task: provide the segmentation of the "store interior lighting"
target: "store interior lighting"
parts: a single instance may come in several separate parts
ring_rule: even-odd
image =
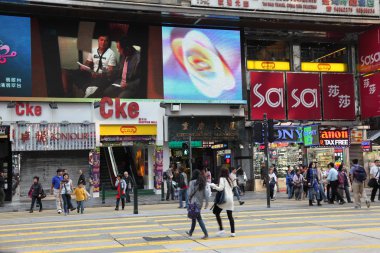
[[[17,103],[12,101],[7,104],[7,108],[15,108],[16,104]]]

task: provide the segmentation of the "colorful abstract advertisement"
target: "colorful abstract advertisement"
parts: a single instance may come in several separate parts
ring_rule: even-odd
[[[154,185],[155,189],[161,189],[161,184],[163,180],[163,151],[162,147],[159,147],[157,146],[154,153]]]
[[[222,100],[242,100],[242,77],[241,52],[240,31],[232,30],[222,30],[168,27],[162,27],[163,69],[164,91],[164,98],[170,100],[180,99],[181,100],[201,100],[211,102],[216,102]]]
[[[0,15],[0,92],[1,96],[31,96],[32,92],[31,67],[31,41],[30,22],[30,18],[22,17],[4,16]]]
[[[90,179],[92,197],[97,198],[95,197],[99,197],[100,191],[100,150],[101,149],[97,148],[96,149],[90,152],[89,155],[89,164],[91,171],[91,181]]]

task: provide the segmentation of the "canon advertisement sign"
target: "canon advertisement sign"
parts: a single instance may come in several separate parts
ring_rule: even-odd
[[[373,29],[363,33],[359,37],[359,64],[358,68],[361,73],[366,73],[375,71],[380,68],[380,27],[378,26]]]

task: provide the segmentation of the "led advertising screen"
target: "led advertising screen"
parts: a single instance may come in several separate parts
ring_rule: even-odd
[[[24,17],[4,16],[0,16],[0,92],[1,96],[31,96],[32,92],[31,67],[31,41],[30,22],[30,18]]]
[[[163,78],[164,92],[164,100],[194,100],[212,102],[225,101],[242,101],[242,77],[241,52],[240,31],[230,30],[199,29],[195,28],[166,27],[162,27]]]

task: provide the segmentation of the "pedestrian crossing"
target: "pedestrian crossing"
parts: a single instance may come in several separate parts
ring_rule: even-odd
[[[222,237],[215,237],[218,228],[214,215],[208,210],[202,215],[209,233],[209,239],[205,240],[200,239],[203,235],[198,225],[192,237],[188,237],[185,233],[190,227],[190,221],[186,216],[185,209],[180,214],[167,209],[165,215],[152,215],[128,216],[109,210],[107,218],[102,218],[105,214],[101,212],[94,212],[90,214],[63,216],[40,216],[34,220],[30,216],[15,214],[0,218],[0,251],[9,252],[39,253],[46,252],[52,253],[67,252],[139,252],[143,253],[156,252],[237,252],[280,253],[317,252],[380,252],[380,228],[378,224],[380,216],[380,206],[374,206],[368,209],[355,210],[351,207],[332,208],[328,206],[317,208],[261,209],[248,208],[234,212],[236,232],[237,237],[230,237],[228,220],[224,214],[223,218],[226,234]]]

